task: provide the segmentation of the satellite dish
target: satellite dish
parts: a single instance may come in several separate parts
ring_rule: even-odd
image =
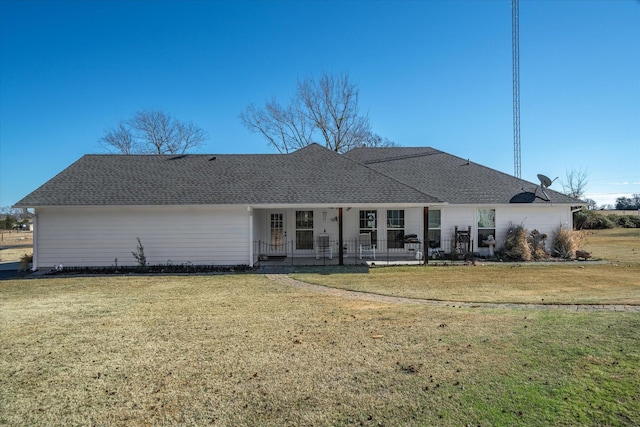
[[[550,187],[553,181],[548,177],[542,174],[537,174],[537,176],[540,181],[542,187]]]
[[[541,174],[537,174],[538,180],[539,178],[541,190],[545,197],[545,201],[550,201],[550,199],[546,193],[544,189],[550,187],[555,180],[556,179],[552,180],[550,178],[545,175]]]

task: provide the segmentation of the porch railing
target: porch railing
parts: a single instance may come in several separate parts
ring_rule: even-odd
[[[377,261],[390,263],[413,264],[420,264],[424,263],[426,253],[426,262],[449,261],[460,261],[469,260],[473,255],[473,240],[468,245],[457,243],[452,239],[442,239],[430,242],[425,246],[422,241],[414,242],[408,242],[400,240],[388,240],[378,239],[373,242],[371,248],[361,247],[360,239],[343,239],[343,265],[357,265],[369,261]],[[254,265],[276,264],[293,266],[318,265],[339,265],[339,239],[330,239],[321,243],[317,239],[311,242],[292,239],[278,242],[271,242],[259,240],[253,242]]]

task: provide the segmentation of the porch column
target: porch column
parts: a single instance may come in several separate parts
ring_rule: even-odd
[[[428,256],[429,242],[428,238],[429,232],[429,208],[424,206],[423,211],[423,231],[424,229],[423,236],[423,265],[428,265]]]
[[[343,231],[343,208],[341,207],[339,208],[338,209],[338,215],[339,237],[339,265],[344,265],[344,258]]]

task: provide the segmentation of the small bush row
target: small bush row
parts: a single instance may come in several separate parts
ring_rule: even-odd
[[[103,275],[118,274],[116,275],[133,274],[196,274],[219,273],[240,273],[254,271],[251,267],[247,265],[226,266],[218,265],[170,264],[146,265],[143,269],[138,266],[121,266],[99,267],[64,267],[60,266],[47,273],[49,275],[73,275],[77,274],[88,275],[92,274]]]
[[[515,225],[511,224],[504,243],[498,252],[498,256],[505,259],[516,261],[538,261],[548,259],[552,256],[564,259],[576,259],[576,253],[584,242],[585,238],[584,232],[574,230],[563,227],[558,227],[554,234],[551,251],[547,250],[546,246],[547,235],[536,230],[530,232],[521,225]]]
[[[609,229],[618,227],[627,228],[640,228],[640,215],[628,215],[606,214],[600,211],[583,209],[576,213],[574,219],[575,226],[577,230],[596,229]]]

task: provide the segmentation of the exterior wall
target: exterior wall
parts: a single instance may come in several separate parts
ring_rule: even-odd
[[[38,208],[34,244],[36,267],[41,268],[57,265],[84,267],[112,266],[117,261],[118,265],[138,265],[131,253],[137,249],[137,237],[141,238],[148,264],[163,264],[169,262],[175,264],[192,263],[198,265],[228,265],[249,264],[251,260],[249,213],[246,207],[195,207],[156,206],[152,207],[60,207]]]
[[[482,208],[495,209],[496,234],[495,238],[497,242],[496,249],[500,247],[506,237],[510,224],[522,225],[530,231],[536,229],[541,233],[548,234],[547,249],[551,249],[555,230],[560,226],[572,227],[572,217],[570,205],[536,205],[514,204],[512,205],[488,205],[484,206],[466,205],[449,205],[438,208],[442,211],[441,227],[443,240],[450,241],[454,238],[455,225],[460,230],[466,230],[468,226],[472,226],[471,237],[473,241],[473,250],[484,254],[488,253],[488,248],[479,248],[477,240],[477,232],[478,232],[476,215],[477,209]],[[443,247],[447,252],[451,247]]]
[[[56,265],[86,267],[115,265],[117,259],[118,265],[137,265],[131,253],[136,250],[138,236],[144,246],[149,264],[163,264],[169,262],[176,264],[189,263],[207,265],[225,265],[252,264],[261,253],[255,242],[269,242],[269,212],[284,212],[287,247],[286,255],[308,256],[314,253],[314,249],[300,250],[295,247],[295,210],[314,210],[314,240],[320,234],[329,234],[335,257],[338,252],[338,210],[334,208],[254,209],[250,212],[246,207],[194,207],[158,206],[153,207],[62,207],[38,208],[34,236],[34,267],[44,268]],[[501,205],[491,206],[455,205],[433,206],[430,210],[441,209],[441,235],[445,252],[451,249],[446,243],[452,241],[455,225],[464,230],[472,226],[473,250],[485,254],[489,248],[478,248],[476,212],[478,208],[495,208],[497,249],[501,246],[510,224],[521,224],[530,231],[535,229],[548,235],[547,248],[551,249],[554,231],[561,225],[572,226],[572,215],[569,205],[544,205]],[[422,241],[424,227],[422,223],[423,207],[355,207],[343,209],[344,240],[347,255],[356,253],[359,230],[359,210],[377,209],[378,223],[378,251],[386,251],[386,209],[405,209],[405,234],[417,234]]]

